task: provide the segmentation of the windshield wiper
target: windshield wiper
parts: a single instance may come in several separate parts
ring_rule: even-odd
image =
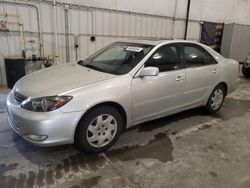
[[[82,65],[88,68],[92,68],[91,69],[103,72],[106,72],[104,70],[98,67],[94,66],[90,64],[84,64],[86,65]]]

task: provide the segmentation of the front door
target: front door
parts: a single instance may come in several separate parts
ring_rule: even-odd
[[[179,109],[183,104],[183,94],[185,90],[185,70],[180,68],[180,51],[178,45],[165,45],[158,48],[155,52],[148,60],[144,65],[145,67],[150,66],[159,68],[159,75],[155,76],[151,76],[139,77],[134,78],[132,82],[132,101],[133,119],[133,123],[136,124],[152,119],[166,115],[170,112]]]

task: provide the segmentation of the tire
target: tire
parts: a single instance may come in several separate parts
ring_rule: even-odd
[[[223,104],[226,93],[226,88],[222,85],[220,84],[215,87],[215,88],[212,92],[205,107],[205,108],[209,113],[213,114],[219,111],[221,107]]]
[[[80,150],[84,152],[91,153],[97,153],[105,151],[109,149],[117,140],[121,132],[122,128],[122,123],[123,123],[121,115],[118,110],[111,106],[100,106],[95,108],[82,117],[78,125],[75,134],[75,146]]]
[[[243,64],[242,68],[242,72],[245,78],[250,78],[250,67],[248,68],[246,68]]]

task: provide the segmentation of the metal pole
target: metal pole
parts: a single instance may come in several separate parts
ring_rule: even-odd
[[[184,40],[188,39],[187,38],[187,34],[188,26],[189,18],[190,6],[191,0],[188,0],[187,9],[187,11],[185,23],[185,29]]]
[[[55,40],[54,38],[55,44],[55,63],[58,64],[59,64],[59,60],[58,49],[58,44],[57,29],[57,14],[56,7],[57,9],[56,4],[56,0],[54,0],[53,3],[54,20],[54,34]]]
[[[67,63],[70,62],[70,58],[69,45],[69,14],[68,16],[69,5],[65,5],[65,38],[66,54],[66,61]]]

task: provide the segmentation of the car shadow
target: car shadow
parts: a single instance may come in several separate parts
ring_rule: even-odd
[[[25,140],[17,134],[13,132],[12,139],[17,149],[26,159],[32,163],[39,165],[43,164],[47,165],[56,158],[59,160],[69,156],[81,153],[81,154],[86,155],[82,152],[80,152],[72,145],[55,146],[47,147],[40,147],[33,145]],[[155,120],[127,129],[122,135],[125,139],[129,141],[131,132],[141,134],[143,134],[139,132],[148,132],[161,127],[165,127],[168,128],[173,122],[188,118],[194,116],[205,116],[207,115],[203,110],[198,108],[173,115]],[[178,127],[178,131],[186,128],[188,128],[184,126],[181,128]],[[117,145],[121,144],[120,143],[118,138]],[[112,147],[107,153],[113,150]],[[129,150],[129,148],[125,146],[126,150]],[[175,129],[171,132],[176,131]]]

